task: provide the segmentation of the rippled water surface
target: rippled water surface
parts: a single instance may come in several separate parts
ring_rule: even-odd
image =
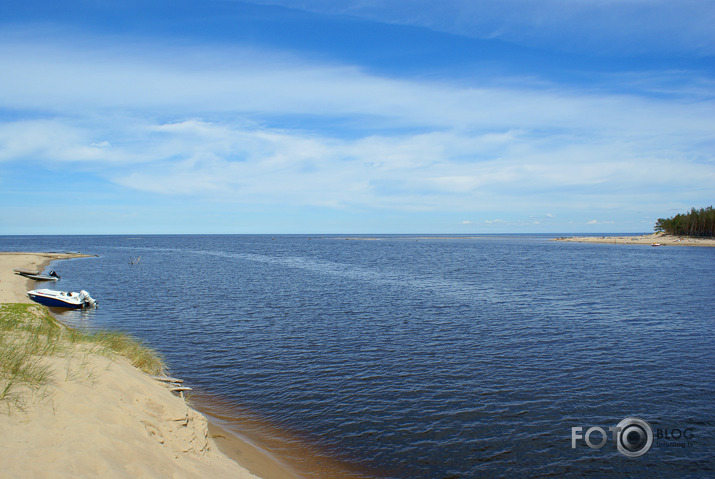
[[[100,257],[54,263],[63,279],[54,288],[65,290],[87,289],[101,304],[95,312],[66,314],[67,321],[130,331],[164,353],[173,373],[194,386],[289,432],[343,463],[355,465],[368,475],[401,478],[584,476],[705,477],[715,474],[714,340],[715,310],[715,248],[556,243],[546,237],[426,238],[387,236],[379,239],[294,236],[196,236],[80,237],[0,237],[0,250],[69,251],[96,254]],[[656,436],[650,452],[636,459],[619,454],[611,437],[602,449],[590,449],[582,439],[572,448],[572,427],[613,426],[629,415],[647,420]],[[656,435],[689,430],[690,441],[665,441]]]

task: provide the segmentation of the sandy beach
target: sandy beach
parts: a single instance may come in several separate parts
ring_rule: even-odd
[[[229,441],[212,426],[211,431],[206,417],[190,407],[185,400],[169,390],[166,385],[136,368],[126,359],[117,355],[101,354],[85,344],[76,344],[42,358],[50,373],[40,387],[21,387],[13,392],[13,401],[0,400],[0,461],[3,477],[24,478],[239,478],[257,478],[251,471],[267,471],[266,477],[295,477],[292,473],[257,448],[234,438]],[[79,257],[71,254],[0,253],[0,303],[31,303],[25,292],[35,286],[34,282],[14,273],[15,268],[42,270],[50,261]],[[219,438],[227,442],[233,453],[233,459],[222,452],[216,442]],[[24,309],[42,317],[46,312],[43,306],[37,305]],[[4,387],[4,376],[0,375],[0,393]]]
[[[33,289],[35,282],[18,274],[15,274],[14,269],[21,269],[39,271],[41,272],[51,261],[76,258],[89,257],[86,255],[67,253],[28,253],[0,252],[0,303],[32,303],[26,293],[29,290]]]
[[[594,236],[572,237],[566,237],[556,238],[555,241],[616,244],[652,245],[656,244],[660,246],[690,246],[715,247],[715,239],[711,238],[702,238],[666,235],[662,233],[638,236],[628,235]]]

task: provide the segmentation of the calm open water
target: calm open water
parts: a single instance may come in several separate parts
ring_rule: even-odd
[[[551,242],[547,237],[515,236],[469,239],[386,236],[377,240],[298,236],[104,236],[22,237],[0,237],[0,250],[37,251],[78,251],[100,257],[54,263],[62,278],[55,290],[88,290],[101,306],[95,311],[65,314],[68,322],[129,331],[162,352],[174,374],[193,386],[288,432],[343,463],[356,465],[369,476],[403,478],[532,477],[548,476],[711,477],[715,474],[715,274],[715,248],[629,246]],[[610,435],[602,449],[592,449],[580,438],[572,449],[572,427],[613,426],[630,415],[647,420],[655,437],[649,453],[633,459],[618,452]],[[601,442],[597,432],[590,436],[592,444]]]

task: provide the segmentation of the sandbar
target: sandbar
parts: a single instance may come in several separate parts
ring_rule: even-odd
[[[661,233],[657,233],[638,236],[630,235],[587,236],[554,238],[555,241],[615,244],[650,245],[657,246],[688,246],[715,247],[715,238],[709,238],[693,237],[668,235]]]

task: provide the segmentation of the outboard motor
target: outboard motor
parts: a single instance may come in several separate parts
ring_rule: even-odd
[[[59,280],[60,278],[60,276],[53,270],[52,269],[49,273],[49,276],[58,278]]]
[[[79,298],[83,303],[84,307],[94,307],[98,304],[97,303],[89,294],[86,290],[81,290],[79,294]]]

